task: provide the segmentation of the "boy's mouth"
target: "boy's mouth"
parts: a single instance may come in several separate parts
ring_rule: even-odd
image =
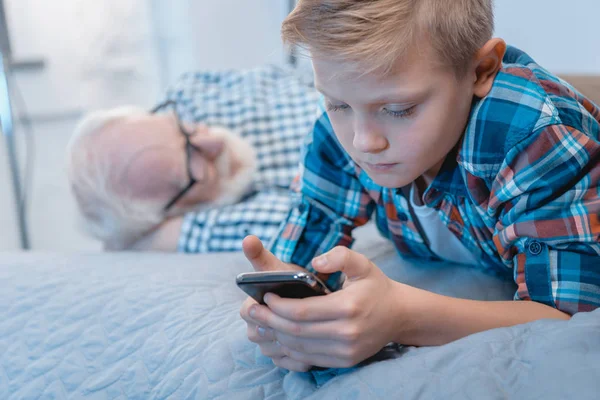
[[[369,169],[375,172],[386,172],[392,169],[398,165],[400,163],[381,163],[375,164],[369,163],[365,163],[368,169]]]

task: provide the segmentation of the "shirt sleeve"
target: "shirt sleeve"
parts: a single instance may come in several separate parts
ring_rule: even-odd
[[[339,245],[350,247],[353,242],[351,233],[354,228],[365,224],[373,213],[375,206],[374,202],[365,190],[357,177],[355,164],[345,152],[337,140],[322,101],[320,101],[320,115],[305,143],[301,158],[300,173],[292,185],[292,207],[279,232],[269,246],[271,251],[282,261],[305,267],[311,272],[315,272],[310,264],[313,258]],[[340,287],[343,277],[339,273],[329,276],[320,276],[330,288],[335,289]]]
[[[554,125],[542,129],[529,142],[519,144],[510,150],[491,190],[489,213],[498,213],[499,217],[494,237],[495,244],[507,267],[514,267],[514,277],[518,287],[515,299],[536,301],[556,308],[571,315],[581,311],[590,311],[600,307],[600,144],[598,140],[571,127],[562,125]]]

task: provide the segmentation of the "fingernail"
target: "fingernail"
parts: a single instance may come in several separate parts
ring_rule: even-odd
[[[266,304],[269,305],[269,301],[270,302],[272,297],[271,294],[267,293],[267,295],[266,293],[263,299]]]
[[[256,313],[256,306],[252,306],[249,311],[249,315],[253,318],[255,317]]]
[[[266,333],[266,331],[264,327],[260,326],[257,329],[259,336],[264,337]]]
[[[314,259],[312,263],[314,267],[322,267],[326,265],[327,265],[327,258],[325,254]]]

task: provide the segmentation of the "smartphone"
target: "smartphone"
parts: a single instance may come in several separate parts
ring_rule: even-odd
[[[239,274],[236,279],[237,285],[247,294],[261,304],[265,304],[263,299],[265,294],[270,292],[276,294],[281,297],[298,299],[302,298],[325,295],[331,292],[322,281],[313,274],[307,271],[274,271],[272,272],[252,272]]]

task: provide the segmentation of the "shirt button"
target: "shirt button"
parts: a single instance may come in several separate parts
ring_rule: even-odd
[[[530,254],[536,256],[542,253],[543,248],[541,243],[535,240],[532,240],[528,245],[528,250]]]
[[[301,203],[298,207],[298,209],[301,214],[305,212],[306,210],[306,205],[303,203]]]
[[[404,222],[408,221],[408,217],[406,213],[402,212],[398,212],[397,216],[399,220]]]

